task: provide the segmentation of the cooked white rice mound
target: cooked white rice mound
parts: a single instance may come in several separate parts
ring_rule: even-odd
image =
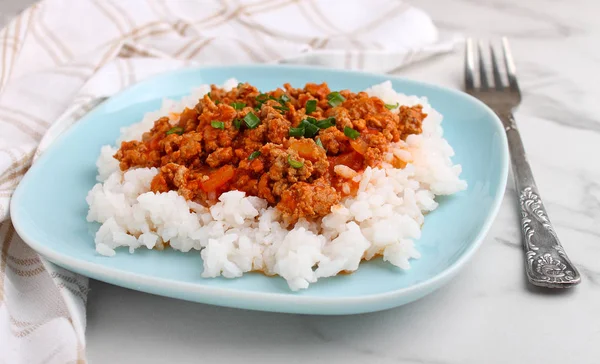
[[[365,90],[371,95],[379,97],[388,104],[412,105],[421,104],[428,115],[423,124],[423,134],[409,136],[406,141],[397,142],[388,155],[390,161],[393,155],[407,163],[404,169],[396,169],[386,163],[379,168],[367,168],[364,172],[353,177],[359,184],[358,195],[344,199],[319,223],[300,220],[291,231],[284,228],[278,210],[268,206],[265,200],[237,191],[231,191],[221,195],[217,204],[208,208],[185,199],[174,191],[156,194],[150,191],[150,181],[159,171],[155,168],[140,168],[121,172],[115,159],[116,146],[103,146],[97,164],[99,181],[88,194],[89,211],[87,220],[102,223],[95,237],[96,250],[100,255],[113,256],[117,247],[127,247],[132,254],[136,248],[163,249],[166,241],[174,249],[182,251],[199,250],[203,260],[203,277],[238,277],[248,271],[258,271],[283,277],[293,291],[306,288],[320,278],[358,269],[361,260],[381,255],[384,260],[403,269],[410,269],[410,259],[421,256],[414,245],[421,235],[420,227],[424,222],[424,214],[437,208],[435,195],[448,195],[466,189],[466,181],[460,180],[461,166],[452,164],[453,150],[442,135],[442,116],[430,107],[426,99],[395,93],[389,81]],[[165,100],[160,110],[146,114],[141,122],[123,129],[118,141],[140,139],[143,133],[151,129],[155,119],[194,105],[211,87],[203,85],[181,101]],[[230,89],[238,83],[232,79],[223,86]],[[338,174],[349,172],[339,168]]]

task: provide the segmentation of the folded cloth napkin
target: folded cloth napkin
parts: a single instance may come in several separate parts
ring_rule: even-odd
[[[427,14],[398,0],[372,0],[365,2],[338,0],[253,0],[195,1],[171,0],[45,0],[27,9],[0,32],[0,221],[4,221],[0,226],[0,363],[85,363],[85,306],[88,290],[87,278],[62,269],[40,257],[19,238],[8,218],[10,197],[26,170],[57,136],[97,104],[99,100],[153,74],[179,68],[197,65],[268,62],[273,63],[295,63],[384,72],[389,72],[421,58],[452,50],[455,40],[440,40],[436,29]]]

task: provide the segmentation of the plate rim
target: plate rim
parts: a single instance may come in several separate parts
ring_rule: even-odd
[[[189,67],[169,71],[151,76],[126,88],[111,96],[81,117],[70,127],[58,136],[29,169],[15,190],[11,199],[9,211],[13,226],[20,237],[35,251],[55,264],[80,272],[87,272],[80,274],[100,280],[104,277],[113,278],[111,284],[120,285],[124,282],[145,286],[138,289],[143,291],[165,296],[167,294],[153,293],[158,289],[164,292],[178,292],[183,295],[191,293],[205,297],[216,297],[249,300],[259,300],[272,299],[284,303],[292,303],[297,306],[322,305],[326,306],[367,304],[371,302],[388,302],[398,297],[437,289],[453,276],[467,263],[482,244],[497,216],[504,197],[508,178],[509,154],[507,139],[504,128],[499,118],[487,105],[475,98],[457,89],[398,76],[368,72],[334,69],[322,67],[295,65],[280,65],[250,64],[246,65]],[[55,251],[29,235],[21,220],[19,204],[33,172],[44,162],[55,148],[59,148],[63,139],[67,138],[73,132],[75,124],[98,113],[114,98],[119,97],[147,84],[153,83],[160,79],[188,73],[248,69],[273,69],[271,68],[288,69],[298,71],[307,71],[318,70],[351,76],[356,74],[382,79],[393,80],[406,84],[410,84],[452,94],[478,106],[493,122],[494,127],[500,136],[502,153],[500,157],[502,162],[499,168],[501,178],[489,214],[477,235],[456,261],[439,273],[423,281],[410,286],[385,292],[356,296],[300,296],[284,292],[279,293],[269,292],[258,292],[215,286],[209,286],[134,273],[92,262],[87,262]],[[230,307],[240,307],[234,304]],[[271,308],[266,311],[276,311]],[[418,97],[427,97],[425,94]],[[257,310],[261,308],[251,308]]]

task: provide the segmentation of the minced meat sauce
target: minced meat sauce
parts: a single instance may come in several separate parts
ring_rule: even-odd
[[[295,223],[299,218],[316,219],[328,214],[343,196],[355,194],[358,186],[351,176],[369,166],[375,166],[382,161],[390,143],[405,139],[408,135],[421,133],[422,120],[425,116],[420,105],[411,107],[400,106],[398,114],[391,112],[397,105],[387,105],[379,98],[369,96],[366,92],[353,93],[349,91],[332,92],[326,83],[318,84],[308,83],[303,89],[293,88],[288,84],[271,92],[263,93],[246,82],[229,91],[212,86],[211,92],[204,96],[193,109],[186,109],[181,112],[178,123],[173,125],[166,116],[156,120],[152,129],[143,135],[142,141],[124,141],[115,156],[120,162],[121,171],[136,167],[157,167],[159,172],[152,181],[151,190],[158,193],[174,190],[187,199],[206,205],[216,202],[220,194],[232,190],[239,190],[266,200],[279,209],[286,223]],[[401,167],[403,162],[393,161],[394,166]]]

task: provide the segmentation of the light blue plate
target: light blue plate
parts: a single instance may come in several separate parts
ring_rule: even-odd
[[[405,304],[422,297],[448,282],[473,255],[491,225],[501,203],[507,178],[508,152],[504,131],[498,118],[484,104],[461,92],[432,85],[387,76],[316,68],[256,65],[246,66],[186,69],[157,76],[135,85],[108,100],[84,117],[53,144],[24,177],[12,199],[11,216],[17,232],[34,249],[54,263],[92,278],[133,289],[161,295],[210,304],[266,311],[317,314],[351,314],[381,310]],[[232,77],[248,82],[264,90],[273,89],[287,82],[299,88],[308,82],[328,82],[332,89],[361,90],[391,78],[394,88],[400,92],[428,97],[432,106],[443,114],[445,136],[456,152],[454,162],[463,165],[462,177],[470,184],[468,190],[450,197],[439,198],[440,207],[426,217],[422,237],[416,244],[423,258],[413,261],[410,271],[402,271],[380,260],[364,263],[356,273],[321,280],[306,290],[295,293],[290,291],[283,279],[250,274],[234,280],[201,278],[202,262],[199,252],[182,253],[171,250],[161,251],[138,250],[134,255],[122,249],[111,259],[95,253],[93,236],[99,225],[86,222],[87,205],[84,197],[95,183],[96,170],[95,163],[102,145],[114,143],[119,134],[119,128],[137,122],[145,112],[160,108],[162,98],[180,98],[199,84],[219,84]]]

